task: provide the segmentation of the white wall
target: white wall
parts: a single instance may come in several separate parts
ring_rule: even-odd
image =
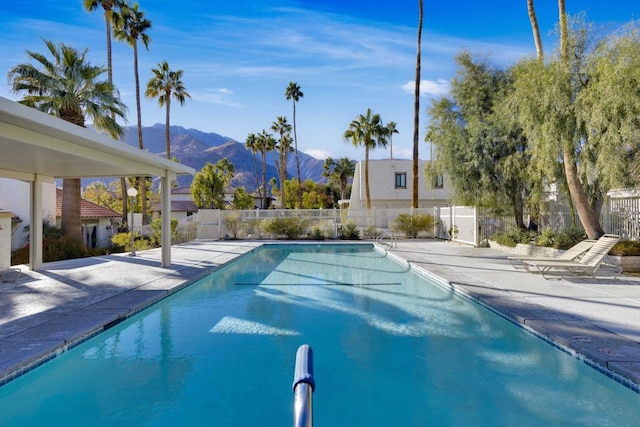
[[[30,183],[23,181],[5,178],[0,178],[0,209],[9,211],[14,215],[18,216],[22,221],[11,233],[11,250],[15,250],[25,245],[28,241],[30,220],[30,210],[31,188]],[[43,187],[43,218],[55,223],[56,192],[54,183],[45,183]]]
[[[413,183],[412,160],[387,159],[383,160],[369,160],[369,186],[372,207],[392,209],[409,207],[412,199]],[[419,161],[418,191],[419,207],[431,207],[448,203],[449,198],[446,181],[443,189],[427,188],[424,171],[427,164],[427,161]],[[365,161],[360,161],[356,165],[350,201],[350,209],[366,209],[366,191],[364,177]],[[395,188],[395,173],[406,173],[406,188]]]

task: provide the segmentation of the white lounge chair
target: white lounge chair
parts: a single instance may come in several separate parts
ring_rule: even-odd
[[[604,262],[604,258],[613,247],[620,239],[618,235],[604,234],[578,261],[545,260],[547,261],[525,260],[521,261],[524,267],[530,273],[539,273],[546,279],[545,273],[548,273],[554,270],[564,273],[571,273],[575,275],[589,275],[593,277],[595,273]]]
[[[583,240],[565,251],[555,256],[534,256],[530,255],[526,256],[512,256],[508,257],[509,262],[513,265],[514,268],[524,268],[523,261],[528,260],[541,262],[544,261],[570,261],[575,260],[590,249],[597,241],[595,240]]]

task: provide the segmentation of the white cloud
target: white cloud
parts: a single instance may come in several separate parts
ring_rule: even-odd
[[[303,152],[317,159],[319,159],[323,160],[329,157],[331,157],[331,153],[326,150],[316,149],[311,149],[303,150],[305,151]]]
[[[421,80],[420,85],[420,92],[421,96],[438,96],[447,95],[450,90],[450,84],[449,80],[443,79],[438,79],[434,81],[432,80]],[[405,92],[413,94],[415,90],[415,81],[409,81],[401,87]]]
[[[191,92],[192,99],[203,102],[208,103],[218,104],[226,106],[235,107],[241,107],[240,104],[232,100],[232,96],[235,95],[233,91],[227,88],[212,88],[203,90],[202,92]]]

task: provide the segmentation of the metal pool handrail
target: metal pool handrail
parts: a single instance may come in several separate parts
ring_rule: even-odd
[[[293,384],[294,400],[294,427],[313,427],[313,407],[312,403],[315,386],[315,382],[313,374],[313,352],[309,345],[304,344],[299,347],[296,354],[296,359]]]

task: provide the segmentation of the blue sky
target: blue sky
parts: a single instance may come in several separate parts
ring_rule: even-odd
[[[320,158],[346,156],[360,161],[365,151],[343,141],[342,136],[350,121],[370,108],[386,122],[397,121],[399,133],[393,137],[394,158],[411,158],[413,132],[413,86],[415,66],[418,8],[416,0],[374,1],[326,0],[236,0],[229,2],[206,0],[141,0],[140,7],[152,23],[150,51],[141,48],[139,56],[141,85],[145,86],[151,75],[150,69],[166,59],[172,68],[184,70],[184,83],[193,98],[182,107],[174,105],[171,116],[171,124],[220,134],[243,142],[248,133],[268,129],[277,116],[284,115],[292,122],[292,105],[283,95],[290,80],[299,83],[304,96],[297,105],[298,144],[300,150]],[[464,49],[487,55],[497,64],[510,65],[519,58],[535,54],[525,0],[460,1],[452,2],[424,0],[424,12],[420,128],[422,141],[428,121],[426,110],[430,99],[447,93],[448,83],[455,72],[453,57]],[[87,14],[80,0],[39,0],[35,2],[6,1],[0,2],[0,68],[5,74],[13,65],[26,61],[25,49],[46,52],[41,37],[71,45],[79,49],[88,48],[92,64],[106,65],[106,46],[102,10]],[[608,27],[619,25],[640,17],[640,6],[630,0],[567,0],[568,14],[585,12],[588,19]],[[128,124],[136,124],[132,50],[124,43],[114,42],[114,81],[129,109]],[[536,9],[547,53],[555,48],[554,27],[557,21],[557,1],[537,0]],[[164,122],[164,113],[155,100],[142,99],[142,122],[146,126]],[[17,99],[4,79],[0,85],[0,96]],[[388,158],[388,149],[372,151],[372,158]],[[421,141],[420,158],[428,159],[428,145]]]

